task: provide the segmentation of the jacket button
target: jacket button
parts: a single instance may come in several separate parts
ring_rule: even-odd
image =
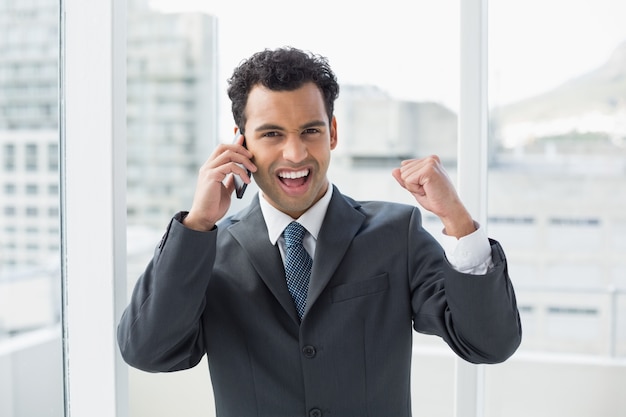
[[[305,357],[311,359],[309,358],[314,358],[316,354],[316,351],[315,347],[308,345],[303,347],[302,352]],[[322,415],[320,414],[319,414],[320,416]]]
[[[320,409],[314,408],[309,411],[309,417],[322,417],[322,412]]]

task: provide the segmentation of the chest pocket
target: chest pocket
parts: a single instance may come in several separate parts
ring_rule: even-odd
[[[338,285],[332,288],[332,302],[335,303],[344,301],[355,298],[369,295],[386,291],[389,286],[389,281],[388,274],[386,273],[361,281]]]

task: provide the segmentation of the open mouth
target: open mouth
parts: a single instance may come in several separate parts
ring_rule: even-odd
[[[288,187],[300,187],[306,183],[309,177],[310,169],[303,169],[298,171],[282,171],[278,173],[278,177],[283,184]]]

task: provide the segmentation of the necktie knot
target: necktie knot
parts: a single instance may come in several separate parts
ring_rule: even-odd
[[[306,229],[299,223],[294,221],[287,226],[284,231],[284,237],[286,246],[289,248],[293,247],[294,245],[298,245],[302,244],[303,239],[306,232]]]

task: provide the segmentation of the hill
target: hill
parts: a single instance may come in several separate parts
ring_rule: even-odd
[[[623,42],[613,53],[606,63],[595,70],[577,77],[546,93],[505,106],[493,109],[491,122],[495,141],[506,148],[549,141],[553,142],[557,141],[571,150],[582,150],[581,146],[586,141],[585,152],[589,150],[589,145],[596,148],[601,145],[607,151],[617,145],[622,149],[626,143],[626,42]]]
[[[543,94],[495,109],[499,117],[500,123],[506,124],[532,120],[537,121],[551,120],[574,116],[592,112],[613,113],[626,106],[626,42],[623,42],[613,53],[605,64],[593,71],[571,80],[554,89]]]

